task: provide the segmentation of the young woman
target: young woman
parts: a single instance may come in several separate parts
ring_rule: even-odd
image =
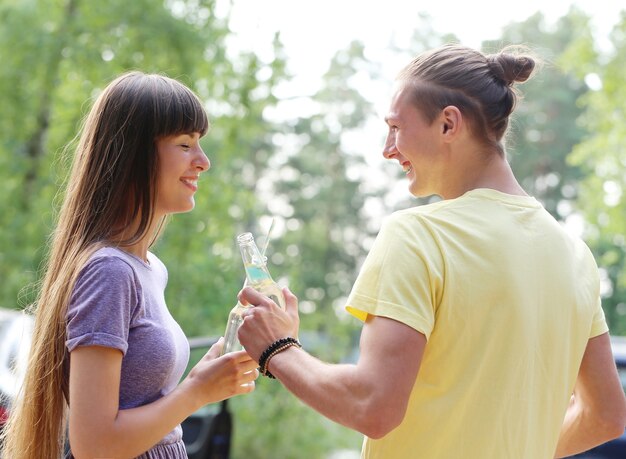
[[[211,166],[198,141],[208,130],[208,119],[199,99],[183,84],[163,76],[132,72],[115,79],[99,96],[85,122],[52,243],[47,268],[36,307],[36,322],[29,366],[20,397],[16,401],[6,429],[2,457],[14,459],[58,459],[63,453],[67,429],[71,451],[74,458],[187,458],[179,423],[200,406],[253,390],[257,364],[243,351],[220,357],[220,342],[212,348],[179,385],[190,354],[186,337],[167,309],[163,296],[168,274],[162,262],[148,250],[163,228],[164,218],[169,214],[193,210],[199,175]]]

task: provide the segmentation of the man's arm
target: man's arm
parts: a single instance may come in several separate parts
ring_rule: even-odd
[[[583,358],[570,404],[567,410],[557,446],[555,457],[559,458],[572,455],[589,449],[619,436],[623,433],[626,423],[626,399],[616,369],[611,349],[609,335],[606,333],[589,340]]]
[[[364,325],[361,336],[359,361],[354,365],[346,364],[328,364],[317,359],[301,349],[292,347],[274,356],[269,362],[269,370],[290,391],[308,405],[330,419],[373,438],[381,438],[403,421],[411,391],[415,382],[426,342],[425,336],[404,324],[388,318],[370,316]],[[242,343],[253,358],[258,359],[261,352],[276,339],[295,334],[293,326],[294,320],[297,328],[297,300],[286,288],[287,312],[283,312],[252,289],[244,289],[240,298],[247,302],[258,305],[248,311],[238,335]]]

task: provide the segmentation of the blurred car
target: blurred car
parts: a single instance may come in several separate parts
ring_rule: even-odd
[[[27,363],[33,327],[33,317],[27,314],[19,311],[0,308],[0,429],[4,424],[8,416],[11,401],[15,396],[23,378]]]
[[[622,459],[626,458],[626,432],[618,438],[603,444],[586,452],[571,456],[571,458],[582,459]],[[612,350],[622,386],[626,393],[626,337],[621,337],[613,336],[611,339]]]

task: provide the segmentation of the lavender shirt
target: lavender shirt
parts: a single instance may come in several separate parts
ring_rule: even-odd
[[[127,409],[151,403],[173,390],[180,380],[189,360],[189,344],[183,332],[168,310],[164,298],[164,292],[168,277],[166,267],[155,255],[148,253],[148,263],[119,249],[107,247],[99,250],[92,256],[79,275],[71,297],[67,318],[67,346],[69,353],[81,346],[101,346],[118,349],[123,353],[120,388],[119,409]],[[145,458],[186,458],[181,427],[177,426],[155,447],[140,457]]]

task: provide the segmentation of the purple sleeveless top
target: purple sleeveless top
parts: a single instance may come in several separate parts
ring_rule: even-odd
[[[116,248],[107,247],[96,251],[80,273],[71,296],[67,317],[67,348],[70,353],[78,347],[95,345],[119,349],[123,354],[121,373],[119,409],[127,409],[151,403],[172,391],[180,381],[189,359],[189,343],[178,323],[172,317],[165,303],[164,292],[168,277],[166,267],[154,254],[148,252],[148,263],[135,256]],[[179,425],[155,446],[139,457],[143,459],[186,459],[187,455],[182,440],[182,429]]]

